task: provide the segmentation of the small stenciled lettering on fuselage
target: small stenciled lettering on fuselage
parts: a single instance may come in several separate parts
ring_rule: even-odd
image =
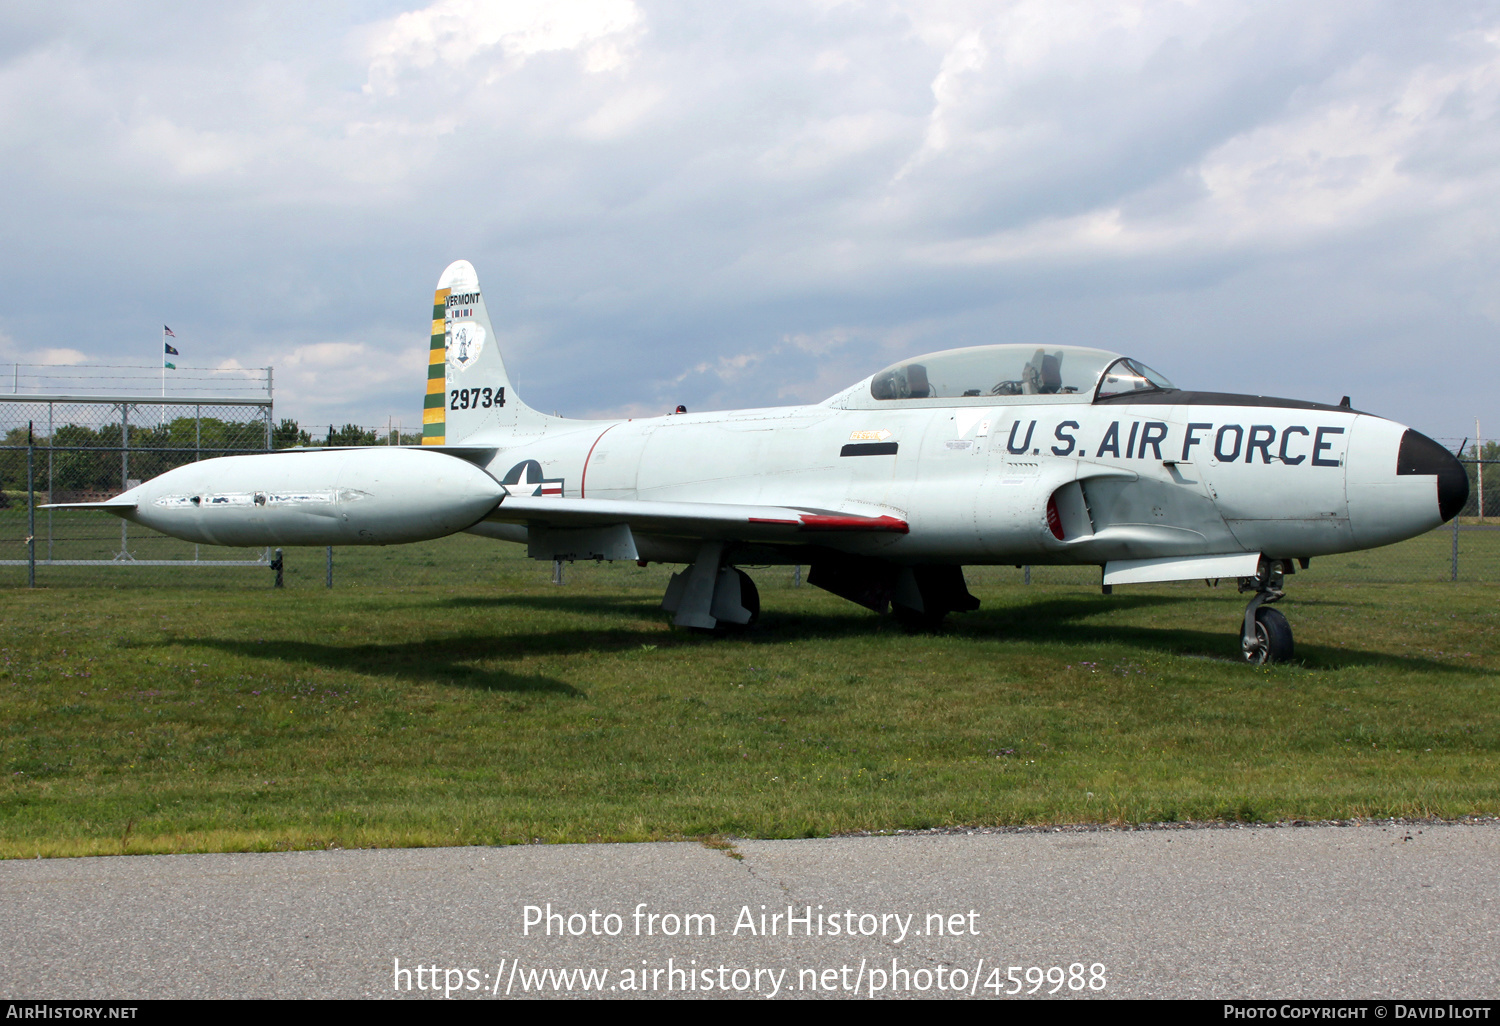
[[[1225,464],[1279,464],[1290,467],[1335,468],[1342,466],[1348,431],[1347,426],[1309,423],[1220,423],[1204,421],[1174,424],[1158,420],[1113,420],[1101,427],[1084,428],[1079,420],[1064,420],[1046,427],[1040,419],[1015,420],[1004,431],[1006,451],[1013,455],[1049,453],[1054,456],[1128,461],[1143,460],[1165,463],[1209,461]]]

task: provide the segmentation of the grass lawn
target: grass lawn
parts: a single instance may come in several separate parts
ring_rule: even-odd
[[[0,648],[0,856],[653,839],[726,835],[777,837],[958,824],[1493,815],[1500,812],[1500,615],[1493,586],[1477,583],[1355,584],[1304,572],[1290,579],[1285,610],[1297,635],[1297,664],[1256,670],[1237,663],[1236,625],[1245,603],[1232,586],[1175,585],[1117,589],[1038,583],[1024,588],[1012,568],[970,572],[984,606],[935,635],[914,635],[812,587],[793,588],[786,567],[755,572],[764,600],[761,624],[742,636],[719,639],[671,629],[657,606],[668,568],[570,565],[563,588],[518,548],[465,536],[413,547],[338,551],[338,588],[322,589],[322,551],[289,550],[289,587],[140,587],[77,585],[5,589]]]

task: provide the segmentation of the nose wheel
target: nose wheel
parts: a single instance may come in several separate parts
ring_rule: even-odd
[[[1246,608],[1241,633],[1241,653],[1246,662],[1255,665],[1288,662],[1293,656],[1294,647],[1292,631],[1285,616],[1268,605],[1284,597],[1282,565],[1280,561],[1262,559],[1256,576],[1239,580],[1240,592],[1256,592]]]

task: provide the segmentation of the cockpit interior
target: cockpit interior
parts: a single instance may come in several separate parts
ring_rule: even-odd
[[[1132,392],[1175,388],[1165,377],[1136,360],[1100,350],[1068,346],[1049,348],[1020,345],[994,345],[944,351],[900,362],[874,375],[870,384],[871,397],[879,401],[1027,396],[1077,396],[1080,402]]]

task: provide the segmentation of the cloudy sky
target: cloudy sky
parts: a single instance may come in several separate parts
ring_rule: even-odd
[[[435,3],[7,3],[0,12],[0,364],[155,365],[163,322],[176,332],[184,366],[275,366],[279,414],[310,423],[419,423],[431,289],[446,263],[464,257],[477,266],[508,366],[531,405],[572,415],[656,414],[681,401],[696,410],[817,401],[903,355],[988,342],[1085,344],[1134,354],[1183,386],[1353,403],[1443,437],[1471,435],[1476,414],[1500,435],[1500,278],[1500,3],[1117,2],[771,1],[739,5],[647,0],[439,0]]]

